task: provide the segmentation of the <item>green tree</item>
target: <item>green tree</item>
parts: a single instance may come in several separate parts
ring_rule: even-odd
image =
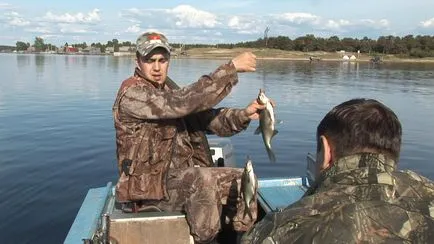
[[[34,46],[36,51],[43,51],[45,50],[45,46],[43,38],[39,37],[35,37]]]
[[[19,51],[23,51],[27,50],[30,45],[27,45],[25,42],[17,41],[16,46],[16,50]]]
[[[112,41],[115,53],[116,52],[120,51],[119,50],[119,41],[117,39],[113,39]]]
[[[335,36],[331,36],[333,37],[328,38],[326,42],[327,49],[324,51],[338,51],[342,49],[342,46],[339,37]]]

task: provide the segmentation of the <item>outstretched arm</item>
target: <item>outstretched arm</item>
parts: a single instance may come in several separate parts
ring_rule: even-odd
[[[258,119],[260,110],[264,109],[264,106],[259,104],[254,100],[244,109],[227,108],[211,109],[197,114],[196,116],[199,118],[202,129],[206,130],[209,133],[224,137],[231,136],[247,128],[249,124],[252,119]]]
[[[203,76],[196,82],[184,88],[175,90],[151,89],[145,86],[138,86],[129,88],[120,102],[120,106],[122,113],[127,114],[132,117],[138,119],[160,119],[179,118],[194,113],[200,112],[211,108],[217,104],[228,95],[234,85],[238,84],[238,77],[237,72],[247,72],[254,71],[256,66],[256,57],[250,53],[245,53],[236,57],[228,64],[222,65],[212,74]]]

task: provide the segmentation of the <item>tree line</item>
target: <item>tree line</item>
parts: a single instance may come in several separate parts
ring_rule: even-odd
[[[388,35],[390,36],[381,36],[376,40],[365,37],[361,39],[345,37],[341,39],[335,35],[328,38],[316,37],[313,35],[307,35],[293,39],[285,36],[270,37],[266,39],[260,38],[255,41],[240,42],[233,44],[217,44],[221,48],[269,48],[290,51],[300,51],[304,52],[317,51],[334,52],[344,50],[347,52],[355,52],[359,51],[363,53],[367,53],[373,55],[383,54],[384,55],[391,54],[404,57],[434,57],[434,36],[422,35],[408,35],[403,37]],[[216,45],[191,44],[185,44],[186,49],[201,47],[212,47]]]
[[[334,52],[344,50],[347,52],[355,52],[359,51],[363,53],[367,53],[373,55],[383,54],[384,55],[391,54],[404,57],[434,57],[434,36],[424,35],[408,35],[403,37],[388,35],[390,36],[381,36],[376,40],[365,37],[361,39],[355,38],[350,38],[346,37],[342,39],[336,36],[332,36],[328,38],[316,37],[313,35],[307,35],[293,39],[285,36],[270,37],[266,39],[260,38],[255,41],[250,41],[235,43],[218,44],[217,46],[221,48],[269,48],[290,51],[301,51],[305,52],[316,51]],[[119,47],[124,46],[129,46],[133,45],[130,41],[120,42],[116,39],[102,43],[91,43],[91,47],[99,48],[101,52],[105,52],[107,47],[113,47],[115,52],[119,51]],[[33,45],[36,51],[55,50],[55,46],[51,44],[45,44],[42,38],[36,37]],[[214,47],[217,45],[205,44],[185,44],[184,47],[187,50],[191,48],[208,47]],[[20,42],[15,43],[17,51],[26,50],[30,47],[30,43]],[[76,47],[85,48],[89,46],[85,43],[72,44],[71,46]],[[173,46],[181,46],[181,44],[174,43]],[[64,46],[68,46],[67,42]]]
[[[116,39],[114,39],[104,44],[99,43],[101,42],[95,43],[93,43],[89,46],[92,47],[99,48],[101,52],[105,52],[106,48],[109,47],[113,47],[115,52],[119,51],[119,47],[124,46],[131,46],[132,44],[130,41],[120,42]],[[35,37],[33,44],[35,51],[44,51],[55,50],[58,48],[54,45],[50,44],[46,44],[43,39],[44,38],[39,37]],[[19,51],[27,51],[30,46],[31,48],[31,44],[27,42],[17,41],[16,44],[16,50]],[[65,43],[63,47],[59,47],[64,49],[70,46],[76,48],[80,48],[84,49],[88,47],[88,44],[85,42],[81,43],[71,44]]]

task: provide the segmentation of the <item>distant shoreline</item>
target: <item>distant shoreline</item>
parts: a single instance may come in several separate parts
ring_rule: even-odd
[[[339,62],[343,61],[350,62],[371,62],[371,59],[377,55],[370,55],[366,53],[359,53],[347,52],[343,53],[339,52],[327,52],[319,51],[311,52],[289,51],[274,49],[265,49],[243,48],[226,49],[210,48],[194,48],[187,50],[187,56],[184,55],[176,56],[178,58],[192,58],[215,59],[230,59],[243,52],[248,51],[252,52],[256,55],[258,60],[277,60],[300,61],[317,62],[328,61]],[[381,55],[382,62],[411,63],[434,63],[434,58],[407,58],[397,57],[393,55]],[[353,55],[357,58],[354,60],[345,60],[342,58],[346,54],[349,58]]]
[[[372,58],[378,55],[370,55],[366,53],[340,52],[331,52],[317,51],[311,52],[289,51],[274,49],[237,48],[230,49],[216,48],[191,48],[193,49],[188,49],[184,55],[179,55],[175,52],[171,53],[173,58],[182,59],[231,59],[237,55],[247,51],[252,52],[256,55],[258,60],[306,61],[314,63],[317,62],[353,62],[371,62],[371,58]],[[418,58],[398,57],[394,55],[379,55],[383,63],[434,63],[434,58]],[[22,53],[6,52],[1,53],[15,54],[56,55],[68,55],[72,56],[76,55],[91,56],[114,56],[119,58],[123,58],[127,57],[131,58],[135,58],[135,53],[108,54],[104,53],[99,54],[79,53],[36,53],[26,52]],[[345,60],[342,58],[345,54],[350,58],[353,54],[356,60]]]

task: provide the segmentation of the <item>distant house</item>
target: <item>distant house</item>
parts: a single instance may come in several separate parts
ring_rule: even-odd
[[[79,51],[78,48],[77,48],[70,46],[65,46],[65,53],[77,53]]]
[[[90,46],[86,48],[81,51],[85,54],[96,55],[101,54],[101,51],[99,47],[90,47]]]
[[[110,54],[114,53],[114,47],[107,47],[106,46],[105,53]]]
[[[134,48],[130,46],[120,46],[119,48],[119,52],[132,52]]]
[[[135,51],[135,47],[131,46],[120,46],[118,52],[113,52],[113,55],[116,56],[127,56],[134,55]]]
[[[36,50],[34,46],[29,46],[31,47],[28,47],[26,51],[29,52],[35,52]]]

